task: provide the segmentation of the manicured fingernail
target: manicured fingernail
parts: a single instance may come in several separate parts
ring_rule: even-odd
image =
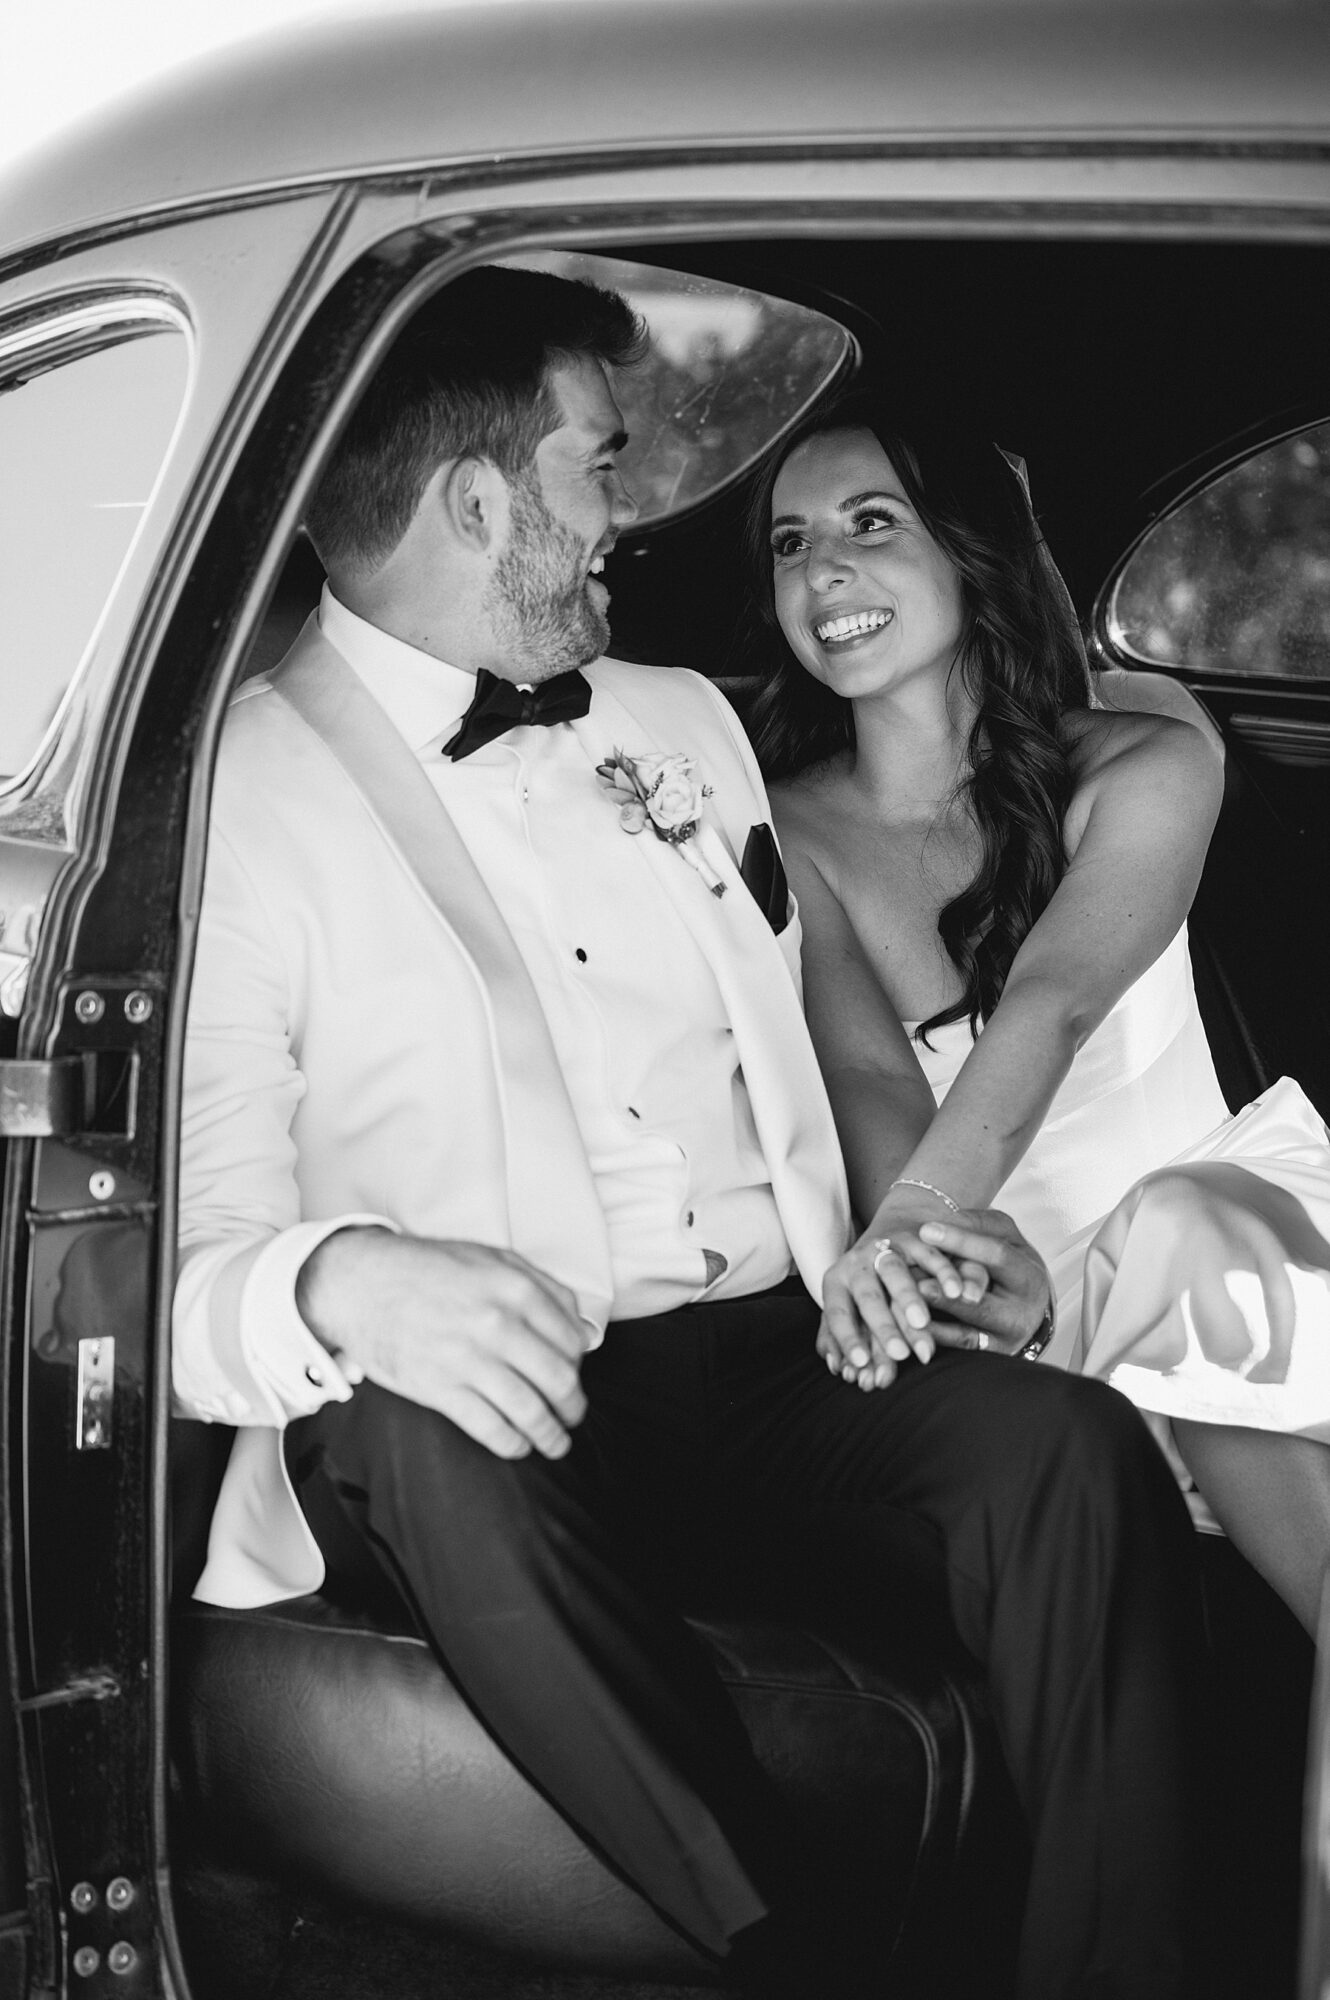
[[[953,1278],[949,1278],[942,1281],[942,1289],[947,1298],[957,1298],[961,1296],[961,1284]]]
[[[889,1338],[887,1342],[887,1352],[894,1361],[902,1361],[908,1358],[910,1351],[909,1345],[903,1337],[898,1334]]]
[[[921,1303],[913,1303],[906,1308],[906,1317],[910,1324],[917,1328],[923,1328],[928,1326],[930,1322],[930,1315],[926,1306]]]
[[[861,1346],[856,1346],[850,1352],[850,1360],[856,1368],[862,1368],[869,1364],[869,1355],[866,1349]]]
[[[935,1300],[940,1296],[938,1286],[932,1278],[920,1278],[919,1283],[919,1290],[924,1297]]]
[[[863,1370],[858,1377],[858,1386],[863,1391],[870,1391],[874,1386],[874,1378],[872,1370]]]
[[[982,1288],[976,1284],[968,1284],[963,1287],[962,1295],[965,1300],[971,1303],[977,1302],[982,1296]]]
[[[875,1383],[878,1388],[883,1388],[889,1385],[893,1377],[894,1372],[884,1364],[878,1364],[875,1375]]]
[[[943,1240],[945,1232],[943,1226],[935,1223],[927,1222],[920,1226],[919,1233],[922,1240],[930,1242],[939,1242]]]

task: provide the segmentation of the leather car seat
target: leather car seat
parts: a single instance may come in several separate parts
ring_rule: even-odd
[[[347,1574],[338,1604],[326,1593],[249,1611],[205,1606],[178,1589],[198,1574],[201,1541],[230,1436],[222,1427],[179,1422],[175,1447],[177,1606],[172,1627],[173,1851],[261,1871],[413,1926],[436,1928],[562,1970],[703,1983],[709,1977],[698,1956],[579,1839],[488,1736],[442,1670],[384,1580]],[[809,1855],[847,1857],[844,1922],[859,1926],[864,1957],[891,1969],[893,1994],[998,1993],[1020,1901],[1021,1833],[974,1667],[904,1613],[870,1632],[736,1615],[693,1620]]]

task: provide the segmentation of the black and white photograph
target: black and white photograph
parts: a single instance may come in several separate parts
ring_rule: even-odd
[[[1330,10],[1326,0],[58,0],[12,12],[0,91],[0,2000],[1328,2000],[1330,1984],[1330,493]]]

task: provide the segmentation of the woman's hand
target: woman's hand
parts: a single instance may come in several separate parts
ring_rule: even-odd
[[[824,1310],[816,1344],[831,1371],[865,1389],[887,1386],[894,1378],[898,1365],[913,1353],[921,1362],[932,1358],[936,1333],[929,1300],[952,1307],[978,1304],[990,1279],[983,1262],[956,1263],[948,1252],[921,1233],[946,1205],[930,1201],[918,1202],[903,1192],[883,1202],[869,1229],[828,1271],[823,1286]]]

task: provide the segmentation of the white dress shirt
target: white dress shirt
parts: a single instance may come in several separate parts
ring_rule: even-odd
[[[587,752],[568,725],[517,727],[456,764],[441,753],[475,694],[475,677],[420,651],[354,615],[325,588],[318,617],[324,637],[345,659],[417,756],[504,915],[540,998],[606,1219],[613,1277],[613,1318],[641,1317],[695,1300],[749,1294],[779,1282],[793,1267],[714,972],[671,905],[633,851],[634,836],[627,835]],[[643,748],[606,741],[602,754]]]

